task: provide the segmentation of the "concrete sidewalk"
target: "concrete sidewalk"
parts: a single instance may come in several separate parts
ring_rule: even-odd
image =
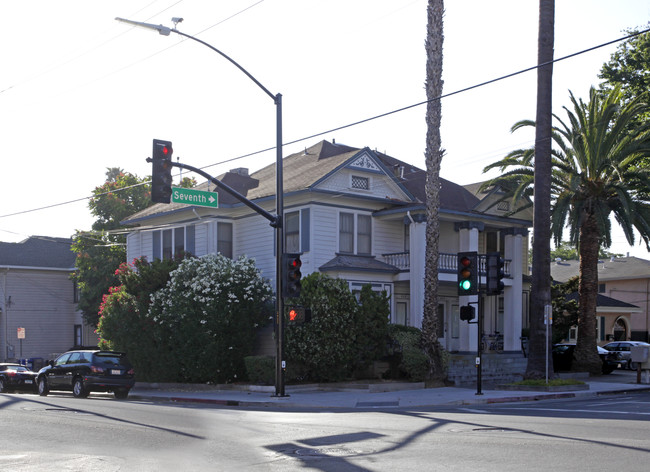
[[[482,389],[481,395],[477,395],[476,388],[445,387],[435,388],[424,388],[423,384],[410,384],[406,383],[387,385],[392,391],[379,391],[382,387],[357,384],[349,384],[298,386],[287,386],[285,389],[286,397],[275,397],[275,387],[247,386],[240,386],[235,389],[229,386],[221,387],[202,385],[166,384],[148,384],[136,383],[128,398],[142,400],[210,404],[217,405],[251,407],[347,409],[400,408],[435,406],[474,405],[532,401],[559,398],[571,398],[630,392],[642,390],[650,392],[650,385],[585,379],[585,386],[572,387],[565,390],[545,392],[539,391]]]

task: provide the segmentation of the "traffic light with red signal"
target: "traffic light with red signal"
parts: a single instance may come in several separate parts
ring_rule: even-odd
[[[285,297],[289,297],[296,298],[300,296],[301,288],[301,279],[302,275],[300,271],[302,263],[299,254],[288,253],[283,255],[282,274],[283,281],[282,288],[282,295]]]
[[[172,191],[172,178],[171,174],[172,166],[172,157],[173,151],[171,142],[162,140],[153,139],[152,164],[152,173],[151,196],[152,201],[158,203],[170,203]]]
[[[474,295],[478,294],[479,286],[479,268],[477,252],[459,252],[457,255],[458,296],[463,296]]]

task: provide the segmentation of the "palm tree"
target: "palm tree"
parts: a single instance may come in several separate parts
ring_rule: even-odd
[[[545,377],[547,369],[547,358],[546,354],[549,342],[546,338],[544,321],[545,307],[551,304],[550,249],[551,234],[548,225],[551,205],[552,147],[550,138],[552,131],[552,86],[554,39],[554,22],[555,0],[539,0],[538,58],[537,81],[537,99],[534,170],[535,201],[533,227],[532,259],[535,269],[532,276],[529,353],[525,378],[536,379]],[[548,372],[552,373],[552,363],[548,368]]]
[[[557,125],[553,127],[552,139],[556,147],[553,151],[551,191],[552,200],[550,228],[555,243],[560,244],[565,226],[570,230],[570,242],[579,248],[580,262],[578,338],[574,356],[574,369],[587,371],[597,376],[601,371],[601,362],[597,354],[596,341],[596,307],[598,280],[597,268],[599,249],[611,247],[611,217],[621,226],[629,244],[634,244],[636,229],[650,251],[650,169],[643,167],[642,161],[650,156],[650,121],[633,123],[636,117],[650,110],[644,95],[626,103],[619,85],[612,90],[599,92],[591,87],[588,104],[570,94],[573,111],[565,107],[567,122],[554,115]],[[488,183],[506,188],[509,197],[520,203],[523,197],[533,197],[534,149],[515,150],[502,160],[486,167],[484,171],[494,168],[512,169]],[[527,120],[514,124],[512,131],[528,126],[536,126],[535,122]]]
[[[426,195],[426,233],[425,288],[422,329],[424,346],[429,362],[428,378],[433,381],[443,381],[445,374],[442,359],[442,348],[438,340],[438,328],[441,324],[438,311],[439,210],[440,202],[440,168],[444,151],[441,146],[440,127],[441,118],[442,72],[442,59],[444,0],[429,0],[427,11],[428,15],[427,34],[425,45],[427,59],[426,64],[426,92],[428,100],[426,118],[427,128],[425,157],[427,178],[425,187]]]

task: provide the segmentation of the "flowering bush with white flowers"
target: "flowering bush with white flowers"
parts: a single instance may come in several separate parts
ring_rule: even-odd
[[[243,257],[235,261],[218,254],[210,254],[199,258],[185,259],[171,275],[167,286],[151,295],[151,304],[147,316],[160,333],[166,337],[161,344],[165,346],[169,380],[185,382],[231,382],[245,379],[244,357],[252,354],[257,328],[269,321],[272,311],[272,294],[270,284],[260,276],[253,260]]]

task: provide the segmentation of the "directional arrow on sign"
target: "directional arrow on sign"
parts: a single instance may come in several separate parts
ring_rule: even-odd
[[[218,208],[218,194],[213,192],[204,191],[186,188],[172,188],[172,193],[171,202],[180,203],[191,205]]]

